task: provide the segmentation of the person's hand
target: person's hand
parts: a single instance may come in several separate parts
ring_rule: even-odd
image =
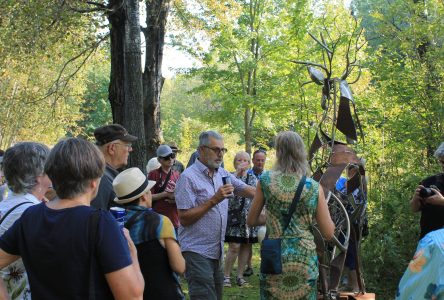
[[[413,198],[413,200],[419,202],[422,207],[425,203],[426,203],[424,198],[421,197],[419,193],[420,193],[420,190],[426,188],[422,185],[418,185],[418,186],[415,191]]]
[[[124,228],[123,229],[123,233],[128,243],[128,247],[129,247],[130,254],[132,258],[135,257],[137,258],[137,250],[135,245],[130,236],[128,229]]]
[[[175,196],[174,192],[165,192],[165,196],[167,197],[165,197],[167,201],[170,200],[175,200]]]
[[[231,184],[226,184],[220,187],[215,195],[215,197],[218,203],[229,197],[233,195],[234,189],[233,185]]]
[[[432,196],[425,198],[425,202],[429,204],[438,205],[444,206],[444,198],[443,196],[438,189],[430,187],[430,189],[435,193]]]
[[[249,164],[248,162],[245,162],[238,164],[236,168],[236,171],[237,175],[241,175],[242,174],[249,169]]]

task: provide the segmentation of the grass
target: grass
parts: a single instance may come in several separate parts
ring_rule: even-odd
[[[224,287],[223,294],[223,299],[229,300],[233,299],[252,300],[256,300],[260,298],[259,283],[259,269],[260,261],[259,248],[259,244],[253,244],[253,254],[252,263],[254,271],[254,275],[245,278],[248,282],[250,286],[239,287],[235,284],[235,280],[237,268],[237,260],[234,264],[231,277],[232,277],[232,287],[228,288]],[[188,289],[187,284],[185,280],[181,280],[182,288],[186,296],[186,299],[189,299],[188,294]],[[225,244],[225,252],[227,249],[227,244]]]

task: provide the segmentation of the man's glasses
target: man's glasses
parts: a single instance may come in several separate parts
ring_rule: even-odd
[[[174,153],[169,154],[168,156],[162,157],[161,158],[165,160],[175,159],[176,158],[176,154]]]
[[[225,148],[212,147],[206,146],[205,145],[202,147],[212,150],[215,154],[219,155],[220,154],[224,155],[228,150]]]
[[[126,144],[122,143],[113,143],[113,145],[121,145],[127,147],[128,151],[130,149],[132,149],[132,144],[130,143]]]

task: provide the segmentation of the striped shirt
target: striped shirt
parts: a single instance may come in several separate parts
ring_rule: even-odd
[[[220,259],[223,254],[223,247],[226,228],[228,208],[228,201],[225,199],[205,213],[196,223],[188,226],[179,226],[179,240],[182,251],[188,251],[197,253],[207,258],[214,259]],[[175,194],[176,204],[178,209],[190,209],[201,205],[209,200],[218,190],[223,184],[222,177],[229,176],[234,187],[235,194],[243,190],[247,185],[223,168],[219,168],[213,173],[213,177],[209,176],[208,168],[197,159],[193,165],[185,170],[181,175],[176,185]]]

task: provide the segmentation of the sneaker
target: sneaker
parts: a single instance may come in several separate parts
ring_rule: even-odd
[[[244,271],[243,276],[248,277],[252,275],[253,275],[253,269],[250,267],[249,267]]]
[[[237,285],[240,287],[249,286],[248,282],[243,278],[238,277],[236,280]]]
[[[232,285],[231,286],[231,281],[230,277],[224,277],[224,284],[223,282],[224,287],[231,287]]]

